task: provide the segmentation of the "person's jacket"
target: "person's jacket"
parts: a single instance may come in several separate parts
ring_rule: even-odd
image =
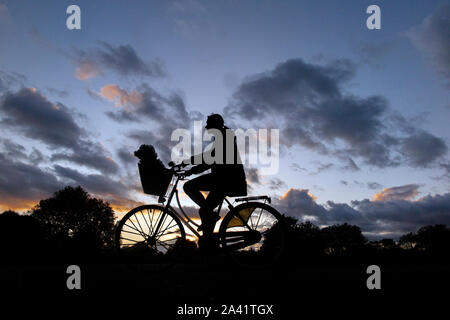
[[[242,196],[247,195],[247,183],[244,168],[238,150],[235,136],[232,130],[225,127],[219,131],[221,131],[223,139],[222,140],[222,161],[218,160],[221,158],[217,155],[219,159],[210,164],[206,163],[205,160],[208,156],[215,159],[216,153],[219,146],[216,139],[214,141],[213,147],[210,151],[205,151],[201,154],[192,156],[190,160],[193,164],[200,162],[202,162],[191,169],[192,173],[197,174],[205,171],[211,168],[211,173],[216,179],[217,183],[216,188],[223,191],[228,195],[233,196]],[[233,139],[233,151],[234,159],[229,159],[227,164],[227,141],[231,146],[229,139]]]

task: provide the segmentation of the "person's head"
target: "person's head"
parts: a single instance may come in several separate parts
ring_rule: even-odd
[[[221,115],[217,114],[210,114],[207,119],[205,128],[208,130],[209,129],[222,129],[224,126],[224,121]]]

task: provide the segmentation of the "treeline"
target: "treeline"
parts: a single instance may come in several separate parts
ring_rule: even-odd
[[[2,263],[44,263],[86,260],[115,259],[113,244],[114,240],[115,219],[113,211],[107,202],[92,197],[80,187],[67,187],[55,193],[53,197],[41,201],[26,215],[20,215],[13,211],[6,211],[0,214],[0,255]],[[428,255],[448,257],[450,252],[450,229],[445,225],[424,226],[415,232],[403,235],[397,242],[392,239],[384,239],[377,241],[368,241],[357,226],[344,223],[321,228],[309,222],[300,223],[292,217],[284,217],[288,227],[285,255],[290,261],[294,261],[328,257],[354,257],[383,255],[398,258],[406,255]],[[264,245],[269,248],[272,240],[269,235]]]
[[[285,217],[288,226],[288,230],[286,254],[287,258],[294,261],[301,260],[327,257],[354,258],[373,258],[375,257],[389,259],[416,258],[437,258],[441,260],[450,258],[450,228],[443,224],[425,226],[420,228],[415,232],[411,232],[402,236],[396,241],[390,238],[370,241],[364,236],[361,230],[358,226],[345,223],[321,228],[310,222],[306,222],[300,223],[295,219],[291,217]]]
[[[73,260],[80,261],[97,259],[112,251],[114,234],[115,221],[114,212],[107,202],[92,197],[80,187],[67,187],[55,193],[53,197],[42,200],[26,215],[20,215],[13,211],[6,211],[0,214],[0,254],[3,263],[10,264],[26,262],[31,263],[48,263]]]

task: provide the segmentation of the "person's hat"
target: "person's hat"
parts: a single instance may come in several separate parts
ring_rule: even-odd
[[[210,114],[207,119],[205,128],[208,129],[212,128],[219,129],[223,128],[224,126],[224,121],[221,115],[217,114]]]

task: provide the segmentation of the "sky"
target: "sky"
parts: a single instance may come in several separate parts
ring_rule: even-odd
[[[395,237],[428,224],[450,223],[450,172],[448,119],[450,115],[450,1],[286,1],[252,0],[116,1],[0,1],[0,210],[12,209],[24,212],[66,185],[80,185],[92,194],[108,201],[117,212],[125,212],[142,203],[155,202],[154,198],[142,193],[133,152],[143,143],[154,145],[161,159],[168,162],[175,142],[170,140],[171,133],[178,128],[193,130],[194,121],[204,121],[210,113],[222,113],[229,128],[279,129],[279,169],[275,174],[265,175],[258,164],[245,165],[250,195],[269,194],[280,212],[323,226],[345,222],[359,225],[367,237]],[[67,6],[77,4],[81,11],[81,30],[69,30],[66,26]],[[368,30],[366,8],[374,3],[381,9],[381,30]],[[183,195],[183,205],[194,205]]]

